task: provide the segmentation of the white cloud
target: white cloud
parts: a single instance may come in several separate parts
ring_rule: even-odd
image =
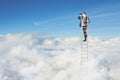
[[[12,34],[4,35],[0,36],[0,80],[75,80],[89,78],[89,79],[94,80],[109,80],[113,79],[114,80],[119,80],[120,68],[119,70],[120,64],[119,65],[120,57],[120,49],[119,51],[120,45],[120,37],[112,38],[108,39],[104,39],[96,37],[89,37],[89,51],[88,74],[88,78],[87,76],[87,75],[83,75],[81,71],[80,58],[80,52],[81,54],[80,45],[80,40],[82,40],[78,37],[64,38],[58,38],[42,37],[41,35],[37,34],[29,34],[23,33],[25,34]]]
[[[99,18],[104,17],[112,17],[120,14],[120,12],[114,12],[110,13],[106,13],[98,14],[90,17],[93,18],[98,18],[101,17]]]
[[[37,21],[33,23],[35,26],[40,26],[40,22]]]

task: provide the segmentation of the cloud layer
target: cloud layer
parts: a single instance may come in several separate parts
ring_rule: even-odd
[[[40,34],[28,34],[24,33],[22,34],[9,34],[1,36],[0,37],[0,80],[80,80],[80,79],[84,80],[88,78],[92,80],[119,80],[120,68],[119,70],[120,64],[119,65],[120,57],[120,41],[120,37],[105,39],[97,37],[89,37],[89,50],[88,56],[89,54],[88,69],[87,67],[88,73],[85,75],[83,75],[80,62],[81,60],[80,37],[62,38],[44,37]]]

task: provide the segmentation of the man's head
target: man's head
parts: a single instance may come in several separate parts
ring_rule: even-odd
[[[81,12],[83,13],[79,13],[78,19],[81,19],[81,17],[86,17],[86,12]]]
[[[86,17],[86,12],[82,12],[82,16],[85,17]]]
[[[83,14],[86,14],[86,12],[83,12]]]
[[[86,12],[81,12],[83,13],[79,13],[79,17],[80,16],[86,15]]]

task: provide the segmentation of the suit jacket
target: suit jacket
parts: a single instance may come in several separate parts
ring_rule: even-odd
[[[78,19],[80,19],[80,27],[86,26],[87,27],[90,22],[89,18],[86,16],[84,17],[80,15],[79,14]]]

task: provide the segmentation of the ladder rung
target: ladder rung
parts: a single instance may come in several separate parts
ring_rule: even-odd
[[[87,59],[83,59],[80,61],[84,61],[82,62],[89,60]]]
[[[81,58],[89,58],[86,56],[81,56]]]
[[[82,52],[81,54],[85,54],[88,55],[87,52],[86,50],[86,52]]]
[[[82,62],[87,63],[87,60],[81,60]]]
[[[85,47],[87,48],[87,46],[81,46],[82,48]]]
[[[80,55],[83,56],[89,56],[86,54],[82,54],[84,55]]]
[[[87,52],[85,53],[89,52],[86,50],[82,50],[82,54],[83,53]]]

